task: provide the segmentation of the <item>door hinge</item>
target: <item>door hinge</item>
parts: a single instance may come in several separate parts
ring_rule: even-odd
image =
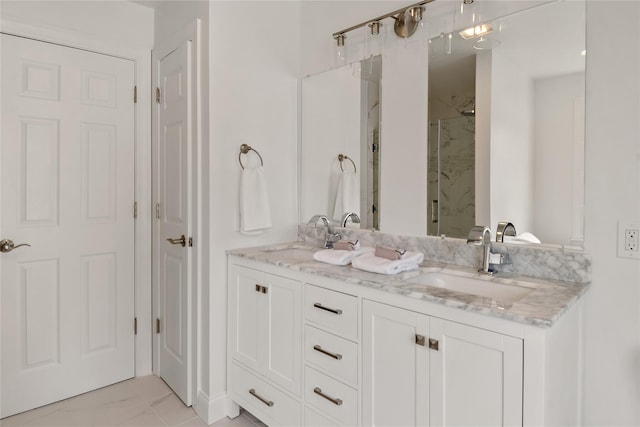
[[[158,317],[156,320],[156,333],[159,334],[160,332],[160,320]]]
[[[134,335],[137,335],[137,318],[138,317],[134,318]]]
[[[134,86],[133,95],[133,102],[136,103],[137,103],[137,86]]]
[[[156,219],[160,219],[160,205],[158,202],[156,205]]]
[[[160,103],[161,101],[161,93],[160,88],[157,87],[156,90],[156,103]]]
[[[138,207],[137,202],[134,202],[134,214],[133,212],[134,219],[137,219],[138,215]]]

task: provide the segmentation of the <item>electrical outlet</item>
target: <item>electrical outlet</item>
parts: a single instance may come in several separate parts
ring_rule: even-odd
[[[617,253],[618,257],[625,258],[640,259],[640,222],[634,222],[636,223],[618,221],[618,249]]]

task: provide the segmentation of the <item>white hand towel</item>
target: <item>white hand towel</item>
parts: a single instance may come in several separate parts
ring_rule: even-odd
[[[391,260],[384,258],[376,257],[374,253],[369,253],[354,259],[352,263],[353,267],[363,270],[376,273],[390,275],[412,270],[417,269],[419,265],[424,259],[424,254],[417,252],[406,252],[401,259],[395,260]]]
[[[240,229],[241,233],[254,234],[257,232],[261,232],[272,226],[271,220],[269,200],[266,181],[264,175],[263,166],[242,169],[240,183],[240,212],[241,222]]]
[[[325,249],[318,251],[313,254],[313,258],[318,261],[334,265],[338,265],[342,266],[350,264],[352,260],[364,254],[373,252],[375,248],[369,247],[364,247],[357,250],[345,250]]]
[[[509,242],[514,243],[533,243],[538,244],[542,242],[536,237],[536,236],[531,233],[527,232],[523,232],[512,238]]]
[[[341,172],[338,180],[333,215],[333,219],[340,221],[345,213],[350,212],[354,212],[360,216],[360,188],[358,174],[346,170]]]

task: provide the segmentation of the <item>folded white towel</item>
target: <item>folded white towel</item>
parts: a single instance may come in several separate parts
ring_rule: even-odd
[[[252,234],[263,231],[272,226],[267,185],[262,166],[251,168],[242,169],[240,183],[240,216],[241,220],[240,231],[243,233]]]
[[[395,260],[391,260],[384,258],[376,257],[374,253],[369,253],[356,258],[352,262],[353,267],[363,270],[376,273],[389,275],[396,274],[401,272],[413,270],[418,268],[419,264],[423,261],[424,257],[423,253],[417,252],[407,252],[399,259]]]
[[[531,233],[527,232],[523,232],[514,237],[510,241],[510,242],[517,243],[534,243],[538,244],[542,242],[536,237],[536,236]]]
[[[372,253],[375,249],[371,247],[363,247],[358,250],[345,250],[325,249],[318,251],[313,254],[313,258],[318,261],[334,265],[338,265],[342,266],[350,264],[356,257],[365,256],[362,254]]]
[[[337,187],[333,215],[333,219],[340,221],[345,213],[350,212],[354,212],[359,215],[360,213],[360,192],[359,179],[357,173],[346,170],[340,173]]]

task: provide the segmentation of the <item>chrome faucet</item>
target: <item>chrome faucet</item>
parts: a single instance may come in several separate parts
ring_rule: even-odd
[[[349,217],[353,223],[358,224],[360,223],[360,219],[358,215],[354,212],[348,212],[343,215],[341,222],[342,228],[346,228]]]
[[[478,246],[483,245],[483,253],[482,268],[477,271],[485,274],[493,274],[494,271],[489,268],[490,260],[490,254],[491,232],[490,228],[486,226],[474,226],[469,233],[466,243]]]
[[[331,229],[330,222],[326,215],[314,215],[309,221],[306,225],[317,227],[318,222],[321,220],[326,228],[324,248],[332,248],[335,242],[341,239],[340,233],[334,233]]]

